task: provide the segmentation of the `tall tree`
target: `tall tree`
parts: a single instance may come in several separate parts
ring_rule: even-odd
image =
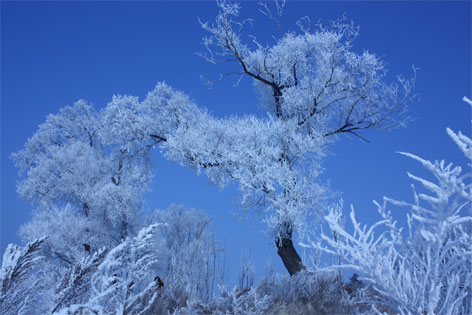
[[[263,44],[253,36],[244,36],[243,31],[250,20],[238,20],[240,5],[224,1],[217,1],[220,11],[214,23],[201,23],[202,28],[210,34],[203,41],[207,49],[201,56],[211,63],[234,62],[240,71],[222,75],[221,79],[232,74],[251,78],[269,115],[268,119],[249,118],[218,120],[203,112],[198,118],[192,117],[192,124],[182,125],[170,137],[164,147],[169,149],[167,156],[198,169],[204,169],[212,180],[223,185],[232,180],[239,182],[246,206],[263,205],[270,214],[267,221],[272,229],[278,252],[290,274],[294,274],[304,268],[291,239],[295,231],[303,234],[302,225],[308,215],[316,215],[324,211],[322,202],[324,194],[322,187],[315,182],[319,173],[319,162],[324,154],[326,144],[332,141],[334,136],[341,134],[351,134],[368,141],[359,133],[366,129],[387,129],[404,125],[408,119],[405,115],[414,82],[399,78],[397,83],[387,83],[385,64],[381,59],[366,51],[358,55],[351,47],[360,31],[354,24],[336,20],[328,26],[318,24],[312,29],[307,18],[299,20],[299,32],[283,32],[281,21],[285,3],[276,1],[276,14],[263,3],[262,12],[277,23],[280,34],[273,44]]]
[[[106,115],[97,112],[89,105],[83,101],[79,101],[73,105],[62,108],[58,114],[51,114],[26,143],[23,149],[11,155],[20,170],[21,177],[17,189],[20,196],[29,201],[38,208],[31,222],[22,227],[21,236],[28,241],[46,235],[54,235],[46,241],[57,256],[66,263],[71,264],[71,258],[77,260],[103,246],[113,247],[131,234],[135,233],[139,224],[139,214],[142,193],[146,188],[150,178],[146,147],[132,150],[124,142],[117,143],[115,134],[105,128]]]

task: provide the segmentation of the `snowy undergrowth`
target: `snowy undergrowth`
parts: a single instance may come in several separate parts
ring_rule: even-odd
[[[342,206],[333,207],[325,219],[338,238],[322,235],[323,242],[313,242],[303,245],[345,258],[340,267],[353,269],[363,274],[365,280],[372,284],[381,295],[386,297],[384,303],[404,314],[469,314],[472,310],[471,302],[472,290],[472,193],[470,163],[465,167],[466,172],[460,167],[444,161],[431,162],[409,153],[399,153],[418,162],[433,175],[433,182],[409,173],[408,176],[422,186],[425,192],[418,192],[413,184],[413,202],[398,201],[386,197],[382,204],[375,202],[382,220],[371,226],[361,225],[358,221],[353,207],[351,208],[350,219],[354,229],[353,233],[348,232],[342,223]],[[460,132],[456,133],[447,127],[447,132],[468,160],[472,162],[472,139]],[[410,211],[407,216],[408,232],[406,238],[388,208],[392,206],[407,207]],[[472,101],[464,97],[464,101],[472,106]]]

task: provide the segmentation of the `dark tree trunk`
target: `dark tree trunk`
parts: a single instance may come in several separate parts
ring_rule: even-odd
[[[280,238],[275,242],[278,249],[278,254],[281,258],[287,270],[291,276],[305,268],[293,244],[291,234],[290,232],[289,235]]]

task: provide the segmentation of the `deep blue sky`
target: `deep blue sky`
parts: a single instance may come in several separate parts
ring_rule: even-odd
[[[231,78],[208,89],[199,78],[201,74],[211,79],[233,67],[226,65],[211,65],[194,54],[204,49],[200,42],[204,33],[197,20],[212,21],[218,10],[214,2],[10,2],[1,1],[1,253],[9,243],[21,243],[16,234],[20,225],[30,220],[32,207],[18,198],[15,189],[17,171],[8,155],[20,149],[49,113],[56,113],[62,107],[82,98],[102,109],[115,93],[143,96],[159,81],[165,80],[168,84],[187,93],[201,106],[206,106],[217,116],[250,113],[263,114],[257,103],[250,80],[246,79],[236,88]],[[390,131],[368,131],[363,135],[372,141],[369,145],[356,138],[342,137],[331,149],[331,154],[325,161],[325,178],[330,180],[332,188],[342,192],[346,207],[354,203],[361,221],[372,223],[377,218],[372,199],[380,200],[384,195],[398,199],[411,200],[410,180],[406,176],[407,169],[421,175],[425,174],[414,162],[393,152],[400,150],[414,153],[429,159],[444,159],[466,166],[465,161],[445,132],[447,126],[470,134],[471,109],[461,102],[462,96],[471,96],[471,2],[288,2],[284,23],[284,29],[296,29],[295,20],[305,15],[325,23],[344,14],[361,26],[361,35],[355,43],[355,50],[367,49],[383,57],[387,61],[391,80],[400,74],[410,77],[412,64],[419,67],[416,90],[421,96],[418,102],[411,105],[410,113],[415,119],[407,128]],[[238,195],[233,186],[222,192],[209,185],[205,176],[198,177],[191,171],[165,161],[156,153],[156,172],[152,193],[148,194],[148,207],[164,209],[172,202],[204,210],[212,219],[217,239],[227,248],[228,285],[234,285],[242,250],[251,247],[258,272],[262,274],[268,255],[278,270],[285,273],[272,243],[264,234],[264,226],[255,220],[237,220],[230,215],[237,212],[234,202]],[[254,32],[270,40],[269,34],[277,34],[277,27],[258,12],[255,2],[243,2],[243,16],[255,18]],[[394,213],[399,218],[404,218],[404,210]]]

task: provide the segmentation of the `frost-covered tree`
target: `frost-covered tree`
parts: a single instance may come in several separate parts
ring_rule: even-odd
[[[309,245],[335,255],[341,255],[346,261],[343,267],[354,269],[363,274],[365,280],[371,282],[391,306],[402,314],[469,314],[472,310],[472,192],[470,162],[467,168],[469,172],[463,173],[461,167],[448,164],[443,160],[431,162],[409,153],[400,153],[421,163],[434,177],[434,182],[409,173],[409,177],[423,186],[425,193],[417,192],[413,185],[413,202],[396,201],[385,197],[383,204],[375,203],[382,220],[369,227],[358,223],[353,207],[350,216],[353,227],[353,233],[348,232],[340,222],[342,211],[340,206],[332,208],[329,214],[325,218],[331,229],[343,237],[337,240],[325,235],[321,236],[327,245],[313,242]],[[472,139],[460,132],[456,133],[447,127],[447,133],[462,151],[468,160],[472,160]],[[397,226],[388,208],[389,205],[407,207],[411,212],[407,215],[408,229],[407,233]],[[472,104],[469,99],[463,98],[467,103]]]
[[[46,235],[53,236],[46,241],[51,250],[67,264],[78,261],[86,255],[97,250],[103,246],[114,247],[129,235],[135,234],[139,224],[139,213],[143,192],[146,188],[150,178],[149,167],[147,160],[148,151],[146,147],[132,151],[124,142],[116,143],[116,135],[106,128],[104,114],[95,112],[94,108],[83,101],[79,101],[72,106],[62,108],[58,114],[51,114],[26,143],[23,149],[13,154],[12,157],[19,168],[21,177],[17,189],[21,197],[31,202],[38,210],[34,213],[32,221],[23,226],[20,233],[25,242]]]
[[[46,310],[57,310],[61,307],[86,300],[90,293],[90,278],[93,267],[97,267],[96,255],[102,253],[101,248],[111,249],[126,239],[135,235],[142,223],[141,212],[142,196],[151,178],[149,156],[150,147],[145,144],[140,148],[128,146],[124,141],[118,142],[115,130],[106,129],[105,123],[108,117],[83,101],[78,101],[72,106],[63,107],[57,114],[51,114],[26,143],[23,149],[13,154],[12,157],[19,168],[21,177],[17,187],[19,195],[29,201],[36,207],[32,220],[20,227],[20,235],[26,243],[49,234],[42,247],[43,262],[35,265],[37,273],[48,274],[39,281],[44,289],[39,291],[44,295],[41,300]]]
[[[294,232],[302,233],[307,217],[320,215],[325,209],[326,190],[319,184],[320,162],[325,152],[325,146],[336,135],[346,133],[362,137],[359,132],[364,129],[393,127],[404,124],[407,119],[404,115],[412,83],[400,78],[397,84],[387,84],[384,63],[376,56],[367,52],[360,54],[353,51],[352,44],[359,32],[356,26],[338,21],[327,27],[318,25],[312,30],[300,21],[300,31],[284,33],[272,44],[262,45],[253,36],[246,44],[242,31],[247,21],[238,21],[239,4],[218,1],[220,11],[214,24],[202,23],[202,28],[211,34],[203,39],[208,53],[201,56],[213,63],[230,60],[235,61],[241,69],[239,75],[251,77],[269,114],[266,119],[253,116],[219,119],[193,104],[186,95],[161,83],[140,103],[135,97],[116,97],[105,109],[109,130],[115,130],[117,135],[132,147],[158,143],[170,160],[206,173],[212,182],[223,187],[231,182],[237,183],[241,191],[243,209],[258,208],[263,209],[278,251],[289,273],[293,274],[304,268],[300,258],[293,245],[292,236]],[[281,18],[283,4],[276,3]],[[265,5],[265,14],[275,18]]]
[[[330,26],[317,25],[311,30],[308,19],[302,19],[298,24],[299,32],[283,32],[280,24],[285,2],[277,3],[277,15],[273,13],[263,4],[263,13],[277,21],[281,33],[274,43],[264,45],[253,36],[244,36],[243,31],[250,20],[238,20],[239,4],[217,1],[220,11],[214,23],[201,23],[202,28],[210,34],[203,39],[207,50],[202,56],[212,64],[224,61],[234,62],[240,70],[234,73],[251,78],[269,115],[266,119],[252,117],[242,118],[216,119],[204,112],[191,118],[188,122],[180,121],[175,132],[167,136],[161,136],[162,147],[167,149],[167,157],[200,171],[204,169],[211,180],[223,186],[229,181],[238,182],[243,195],[243,205],[247,207],[261,206],[267,213],[267,222],[272,232],[278,252],[291,275],[305,268],[293,245],[292,236],[294,232],[303,233],[303,226],[308,216],[316,216],[323,212],[325,192],[318,182],[320,160],[324,154],[326,144],[339,134],[352,134],[366,140],[358,133],[365,129],[381,128],[385,129],[404,124],[408,119],[404,114],[414,80],[410,81],[400,78],[397,83],[387,83],[385,64],[381,59],[366,51],[359,54],[352,49],[353,40],[358,36],[358,27],[339,21],[332,22]]]

